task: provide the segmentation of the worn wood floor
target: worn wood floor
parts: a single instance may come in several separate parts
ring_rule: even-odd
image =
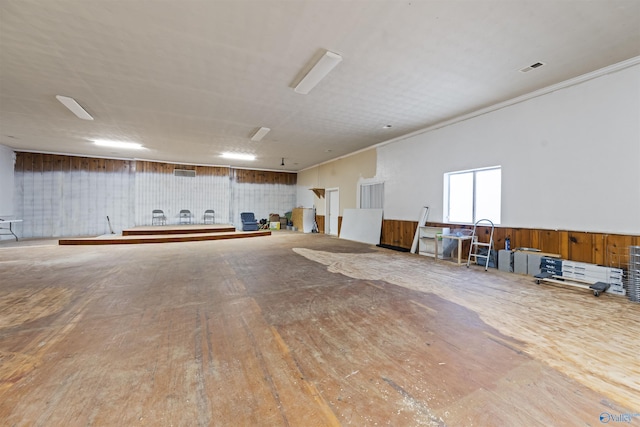
[[[640,305],[606,294],[597,299],[584,290],[535,284],[530,277],[455,265],[324,236],[281,231],[271,236],[249,239],[147,245],[99,246],[57,246],[55,241],[0,242],[0,424],[11,426],[432,426],[603,426],[600,416],[626,416],[632,425],[640,425]]]

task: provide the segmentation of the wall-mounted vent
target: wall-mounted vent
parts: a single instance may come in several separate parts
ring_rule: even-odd
[[[194,177],[196,176],[196,172],[195,170],[175,169],[174,170],[174,176],[181,177]]]
[[[540,67],[544,66],[545,64],[541,62],[537,62],[529,66],[523,68],[518,71],[525,73],[533,70]]]

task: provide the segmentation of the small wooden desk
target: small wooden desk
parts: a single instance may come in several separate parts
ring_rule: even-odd
[[[441,235],[442,240],[447,239],[457,240],[458,244],[457,249],[457,264],[462,266],[462,245],[463,241],[472,239],[471,235],[446,234],[445,234]],[[436,254],[437,252],[437,243],[438,239],[436,239]]]
[[[5,220],[0,218],[0,230],[8,230],[12,236],[13,235],[15,238],[17,242],[19,240],[18,239],[17,235],[13,232],[12,227],[13,222],[14,223],[21,222],[24,220]],[[9,228],[3,227],[3,224],[8,224],[7,223],[9,224]],[[0,233],[1,234],[9,234],[7,233]]]

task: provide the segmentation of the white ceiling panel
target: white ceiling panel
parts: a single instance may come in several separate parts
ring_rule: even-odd
[[[0,143],[15,149],[203,164],[229,164],[229,160],[218,157],[226,150],[257,154],[257,161],[232,163],[241,167],[298,170],[561,82],[640,55],[640,0],[547,1],[531,0],[423,1],[372,0],[368,1],[334,1],[312,0],[282,1],[76,0],[0,1]],[[296,94],[291,87],[325,49],[341,54],[343,61],[307,95]],[[94,147],[90,141],[99,137],[141,142],[148,150],[132,152]],[[90,122],[79,120],[54,99],[57,94],[73,97],[96,119]],[[249,141],[253,131],[262,126],[272,129],[260,143]],[[540,60],[546,65],[526,74],[517,71]]]

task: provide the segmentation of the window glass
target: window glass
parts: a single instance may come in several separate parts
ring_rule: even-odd
[[[475,172],[476,185],[475,194],[475,201],[476,205],[475,220],[484,219],[488,219],[496,224],[500,224],[501,200],[501,169],[491,169]]]
[[[473,222],[473,173],[462,173],[460,174],[453,174],[449,176],[449,221],[453,222],[468,223]]]
[[[445,174],[445,203],[444,210],[447,222],[472,224],[481,219],[488,219],[498,225],[501,221],[501,167],[489,168],[449,173]]]

